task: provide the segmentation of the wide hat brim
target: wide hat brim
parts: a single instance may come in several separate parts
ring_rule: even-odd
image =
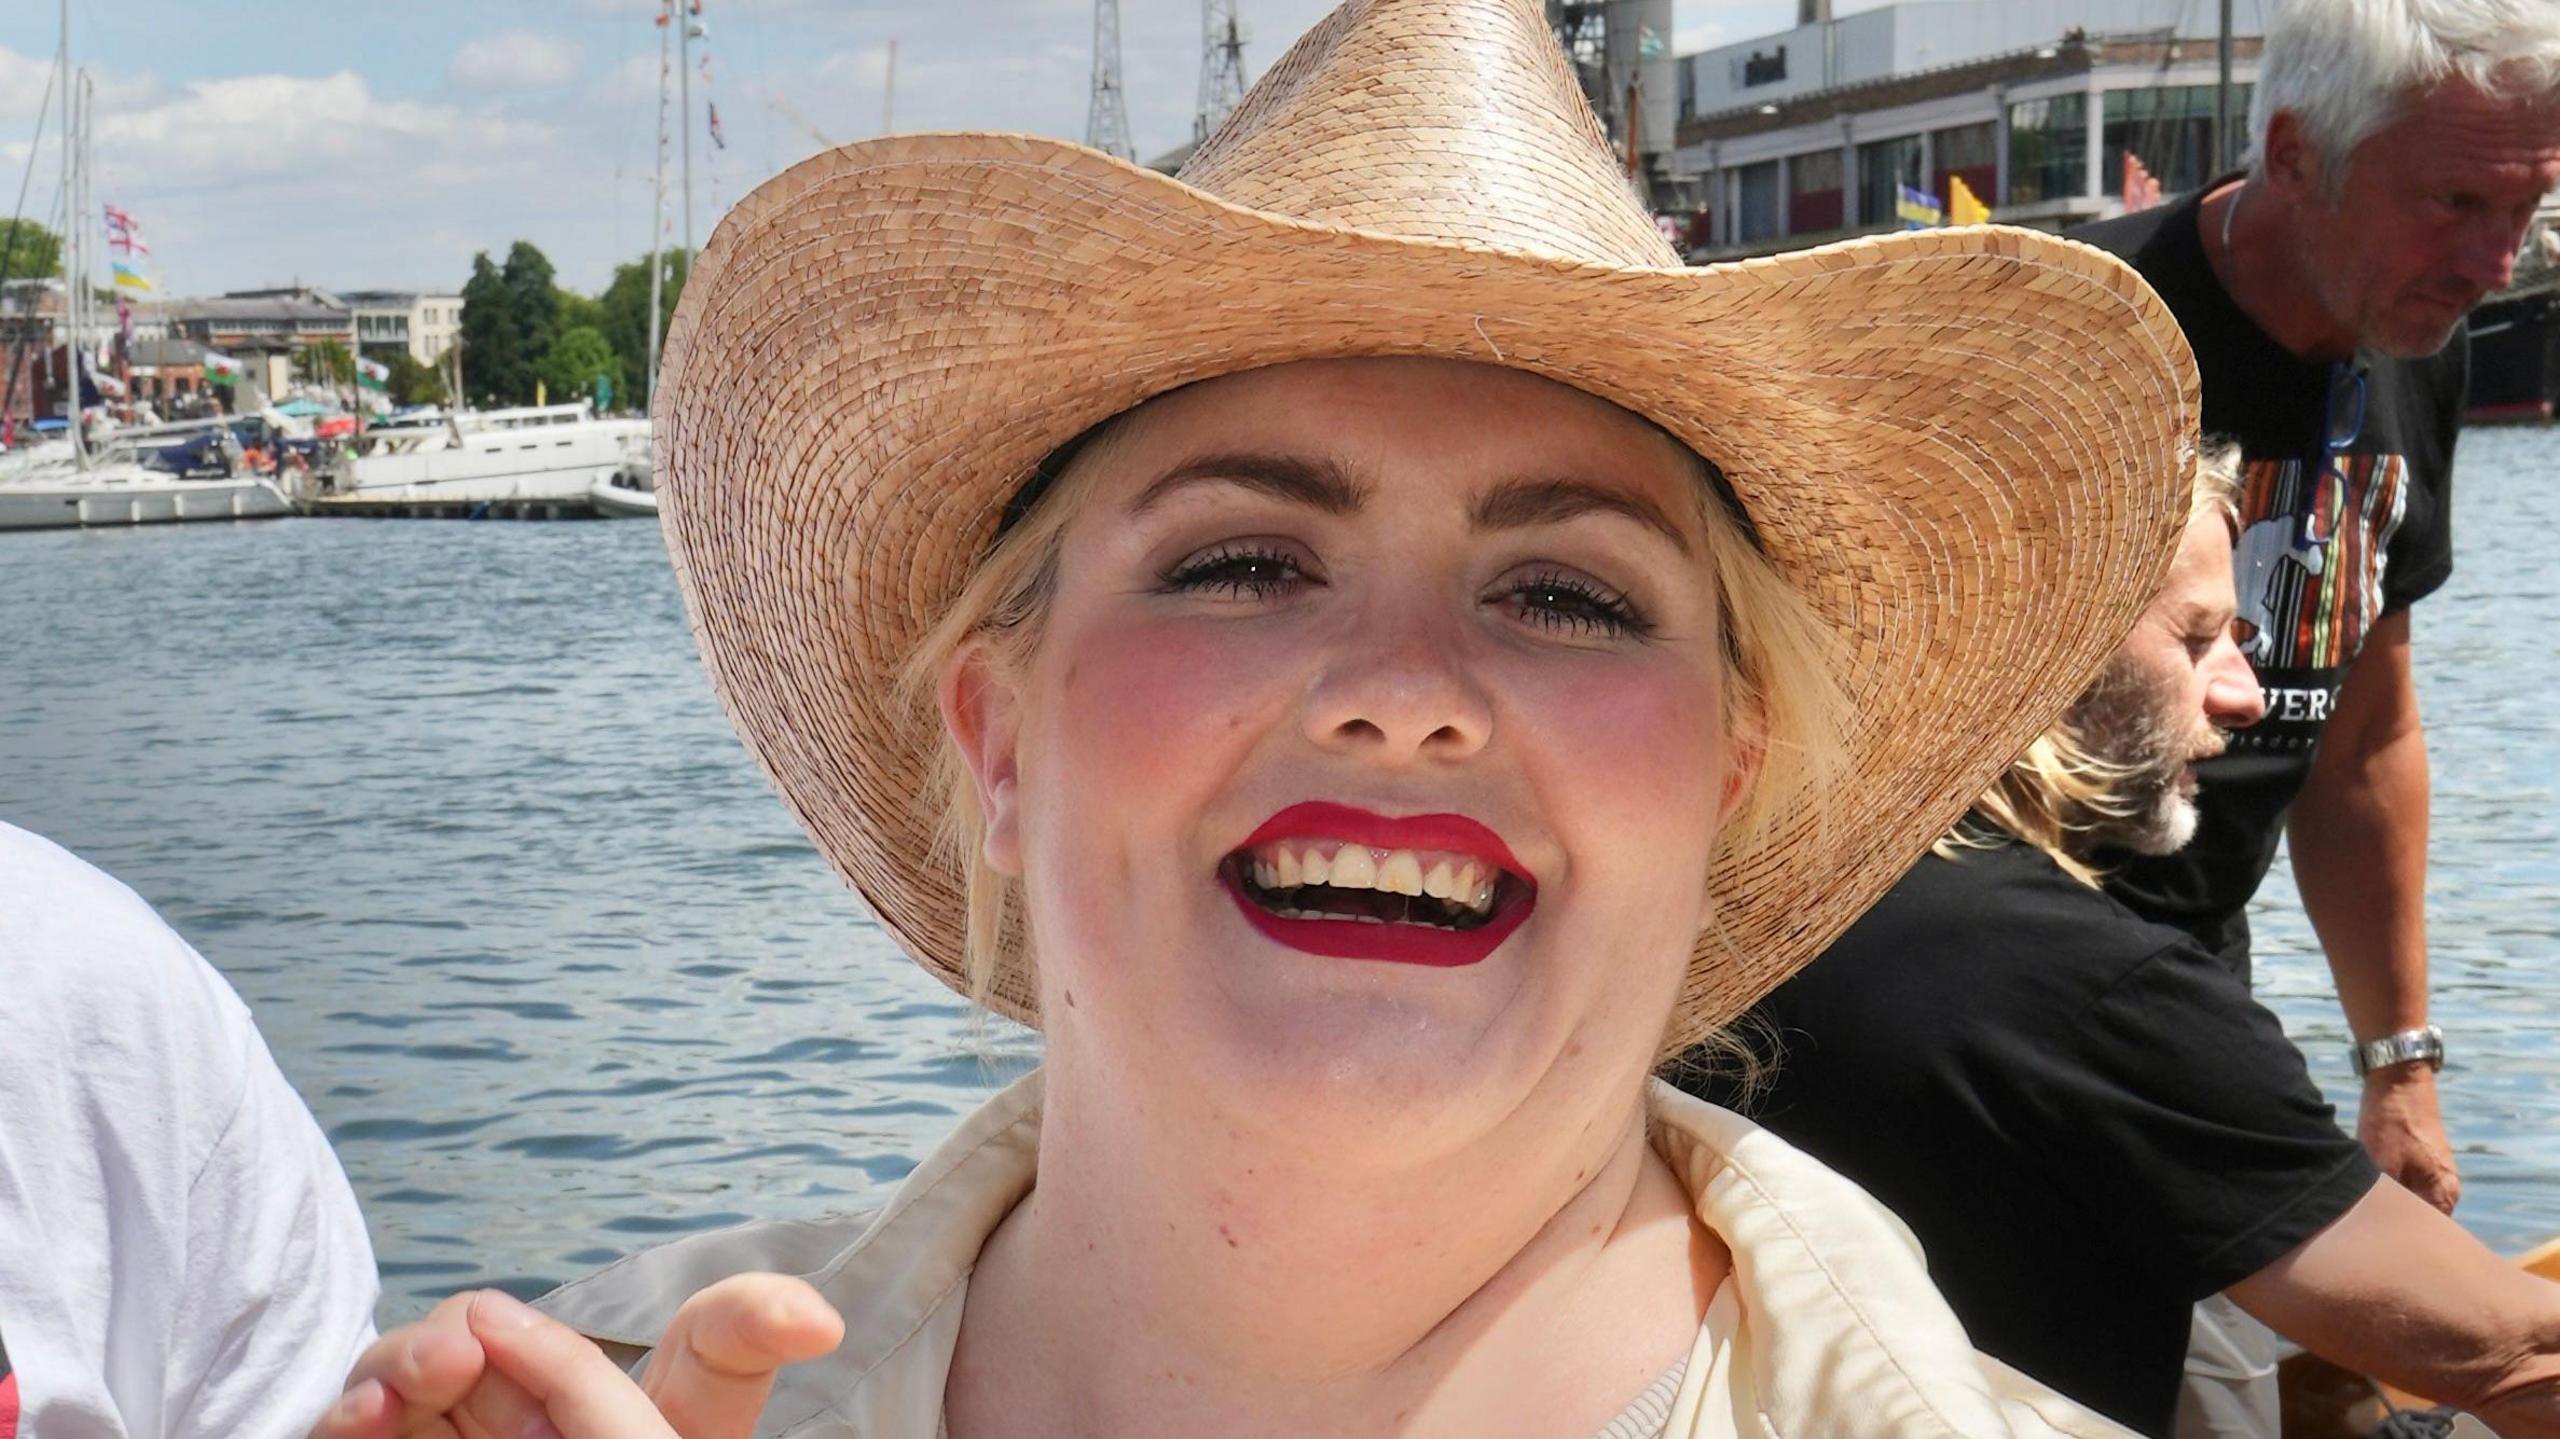
[[[1835,788],[1716,862],[1717,930],[1701,940],[1663,1046],[1674,1053],[1724,1024],[1813,957],[1883,893],[2082,688],[2162,582],[2187,516],[2199,391],[2190,349],[2158,297],[2122,262],[2075,242],[2001,226],[1914,232],[1714,267],[1627,268],[1321,225],[1232,205],[1174,180],[1065,141],[961,133],[866,141],[812,157],[758,188],[722,221],[692,272],[667,341],[656,413],[656,473],[665,533],[709,674],[744,741],[823,854],[919,964],[964,994],[964,876],[937,844],[937,716],[899,701],[901,671],[989,548],[1002,508],[1050,451],[1103,419],[1199,378],[1313,358],[1412,354],[1499,364],[1549,377],[1648,417],[1721,467],[1775,562],[1839,638],[1850,714]],[[1037,1025],[1037,989],[1017,944],[990,997],[1003,1015]]]

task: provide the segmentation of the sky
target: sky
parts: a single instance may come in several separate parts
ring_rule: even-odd
[[[529,239],[553,259],[562,283],[592,292],[649,247],[659,62],[654,0],[71,0],[72,56],[94,79],[95,197],[132,213],[145,235],[167,296],[300,283],[339,289],[457,289],[475,254]],[[882,132],[889,44],[896,41],[895,128],[1017,130],[1084,138],[1092,52],[1092,0],[704,0],[710,79],[726,149],[695,133],[695,235],[754,184],[819,148]],[[1195,0],[1121,0],[1123,64],[1131,131],[1142,158],[1189,140],[1198,87],[1201,12]],[[60,36],[59,0],[0,2],[0,204],[14,206]],[[1684,53],[1789,27],[1796,0],[1676,0],[1677,50]],[[1333,0],[1240,0],[1248,76],[1256,76],[1329,9]],[[58,214],[58,106],[34,159],[24,210],[41,221]],[[1840,14],[1875,2],[1842,0]]]

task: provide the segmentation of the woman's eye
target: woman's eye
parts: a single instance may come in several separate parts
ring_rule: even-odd
[[[1297,558],[1275,550],[1248,546],[1220,546],[1183,562],[1164,578],[1167,591],[1203,592],[1256,599],[1272,598],[1289,592],[1308,579]]]
[[[1650,624],[1625,597],[1581,577],[1559,574],[1534,574],[1514,582],[1501,596],[1527,621],[1568,634],[1610,638],[1643,636],[1651,632]]]

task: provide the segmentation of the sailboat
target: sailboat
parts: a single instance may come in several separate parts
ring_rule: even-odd
[[[102,526],[273,517],[291,513],[292,503],[275,481],[254,475],[226,474],[192,479],[155,466],[130,446],[94,447],[82,429],[82,391],[95,372],[87,350],[98,306],[91,288],[92,246],[87,237],[92,210],[88,188],[93,158],[88,154],[94,86],[88,74],[71,68],[70,0],[62,0],[62,46],[58,60],[63,106],[65,249],[65,351],[74,373],[64,388],[69,458],[26,463],[0,474],[0,530]]]
[[[655,179],[651,220],[650,278],[645,395],[653,411],[659,355],[669,148],[668,114],[671,75],[682,83],[682,116],[676,129],[683,136],[684,160],[682,175],[686,254],[692,256],[690,42],[707,33],[700,17],[701,0],[662,0],[656,23],[660,31],[661,56]],[[656,518],[659,514],[652,456],[646,444],[611,473],[596,480],[589,489],[589,500],[600,518]],[[671,46],[682,52],[671,57]]]

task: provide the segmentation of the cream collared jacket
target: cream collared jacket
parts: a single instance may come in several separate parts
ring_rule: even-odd
[[[1733,1255],[1733,1270],[1709,1309],[1665,1432],[1669,1439],[2043,1439],[2055,1436],[2118,1439],[2128,1432],[1975,1351],[1927,1277],[1920,1249],[1906,1227],[1856,1186],[1751,1122],[1656,1083],[1650,1097],[1655,1145]],[[1042,1078],[1035,1071],[964,1120],[870,1219],[751,1223],[639,1253],[551,1293],[538,1306],[626,1357],[653,1344],[683,1298],[726,1275],[756,1269],[809,1279],[846,1317],[846,1339],[832,1355],[786,1370],[755,1431],[763,1439],[934,1439],[972,1267],[987,1237],[1034,1183]]]

